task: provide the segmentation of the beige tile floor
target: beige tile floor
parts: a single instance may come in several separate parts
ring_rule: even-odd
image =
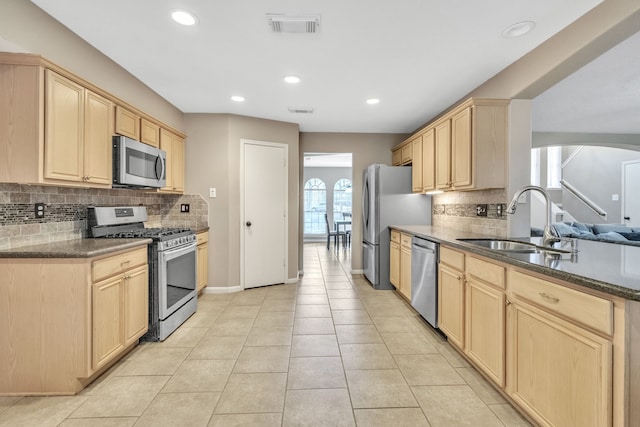
[[[198,312],[163,343],[146,343],[141,345],[76,397],[0,397],[0,426],[357,426],[512,427],[529,425],[508,403],[399,297],[393,291],[375,291],[362,277],[351,277],[348,252],[327,251],[323,245],[304,245],[304,277],[296,284],[271,286],[232,294],[206,294],[200,298]]]

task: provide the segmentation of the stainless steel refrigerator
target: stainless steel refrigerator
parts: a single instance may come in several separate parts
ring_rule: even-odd
[[[389,280],[389,261],[390,225],[431,225],[431,196],[412,193],[412,168],[405,166],[390,166],[378,164],[372,164],[363,171],[363,267],[365,276],[375,289],[394,289]]]

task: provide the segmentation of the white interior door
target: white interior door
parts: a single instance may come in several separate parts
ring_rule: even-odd
[[[640,227],[640,191],[638,191],[638,186],[640,182],[640,161],[634,161],[632,162],[623,162],[623,168],[622,211],[623,223],[628,226],[635,227]]]
[[[243,156],[243,194],[241,199],[243,203],[243,280],[245,289],[267,285],[284,283],[286,279],[287,259],[287,193],[288,189],[287,176],[287,145],[243,140],[242,144]]]

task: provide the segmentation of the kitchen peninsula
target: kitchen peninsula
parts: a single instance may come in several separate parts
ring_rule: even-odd
[[[401,232],[429,239],[440,244],[438,315],[441,330],[448,336],[449,342],[522,411],[542,425],[627,426],[640,424],[640,410],[632,403],[640,400],[640,280],[633,260],[640,260],[640,248],[599,242],[580,242],[578,254],[537,252],[519,253],[489,249],[458,239],[490,239],[496,237],[440,227],[399,225],[391,227]],[[539,244],[534,237],[514,240]]]

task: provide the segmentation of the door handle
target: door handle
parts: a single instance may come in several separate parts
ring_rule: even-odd
[[[630,219],[630,217],[626,216],[625,215],[624,220],[629,221]]]
[[[246,224],[247,227],[251,227],[252,224],[251,221],[247,221]]]

